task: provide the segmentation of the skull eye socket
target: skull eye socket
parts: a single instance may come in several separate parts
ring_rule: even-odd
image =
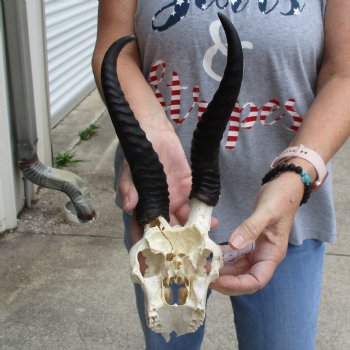
[[[140,264],[140,268],[142,273],[144,277],[148,277],[152,276],[157,275],[161,272],[162,268],[164,265],[164,255],[160,253],[158,254],[154,254],[151,250],[147,249],[146,249],[138,253],[138,259]]]

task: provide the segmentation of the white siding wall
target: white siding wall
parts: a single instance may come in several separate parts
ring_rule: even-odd
[[[45,13],[47,46],[48,73],[52,126],[60,120],[95,88],[91,65],[91,58],[96,38],[97,14],[98,4],[98,0],[45,0]]]
[[[7,87],[7,83],[5,79],[6,75],[5,49],[4,40],[2,8],[0,5],[0,160],[1,164],[0,169],[0,232],[16,227],[17,223],[17,216],[15,182],[15,169],[10,135],[9,114]]]
[[[38,141],[37,148],[39,158],[45,165],[51,165],[52,159],[51,146],[50,113],[49,99],[46,67],[46,60],[45,27],[43,12],[43,5],[41,1],[27,1],[27,15],[31,65],[35,111]]]

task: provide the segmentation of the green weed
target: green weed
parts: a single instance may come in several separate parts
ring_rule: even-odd
[[[54,167],[59,168],[74,166],[76,166],[78,163],[85,162],[85,160],[78,159],[73,151],[63,151],[65,152],[55,154],[53,158],[54,166]]]
[[[98,129],[100,128],[100,125],[96,123],[92,123],[85,129],[79,132],[80,140],[86,141],[87,140],[88,140],[96,134]]]

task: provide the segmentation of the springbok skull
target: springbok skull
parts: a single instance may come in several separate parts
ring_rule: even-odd
[[[218,89],[194,132],[191,149],[192,189],[190,195],[190,203],[191,209],[188,221],[184,226],[173,226],[169,225],[169,196],[166,176],[157,155],[130,108],[121,89],[116,70],[116,60],[123,47],[136,37],[126,36],[113,43],[106,53],[102,64],[101,79],[107,107],[116,132],[131,170],[133,181],[140,197],[136,208],[136,219],[139,225],[144,227],[144,237],[133,246],[130,252],[131,279],[142,286],[145,299],[145,312],[149,327],[156,332],[160,333],[168,340],[173,330],[179,335],[195,331],[204,321],[208,285],[217,278],[223,263],[221,249],[209,237],[212,210],[219,200],[220,188],[219,162],[218,158],[220,142],[239,93],[243,72],[243,54],[240,40],[234,27],[228,18],[218,13],[227,38],[228,48],[227,63],[223,77]],[[140,252],[145,256],[147,268],[143,275],[141,271],[138,256]],[[211,267],[208,273],[205,264],[211,259]]]

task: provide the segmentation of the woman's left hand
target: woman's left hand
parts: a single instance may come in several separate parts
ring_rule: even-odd
[[[241,258],[237,261],[232,263],[226,263],[220,272],[220,277],[210,285],[210,287],[224,294],[232,296],[246,294],[250,294],[264,287],[270,280],[277,266],[284,258],[287,252],[289,236],[295,216],[300,204],[304,191],[304,186],[298,174],[291,172],[287,172],[281,174],[276,178],[262,186],[257,196],[255,209],[251,216],[247,219],[234,231],[229,240],[230,245],[236,249],[242,249],[250,243],[256,242],[255,250]]]

